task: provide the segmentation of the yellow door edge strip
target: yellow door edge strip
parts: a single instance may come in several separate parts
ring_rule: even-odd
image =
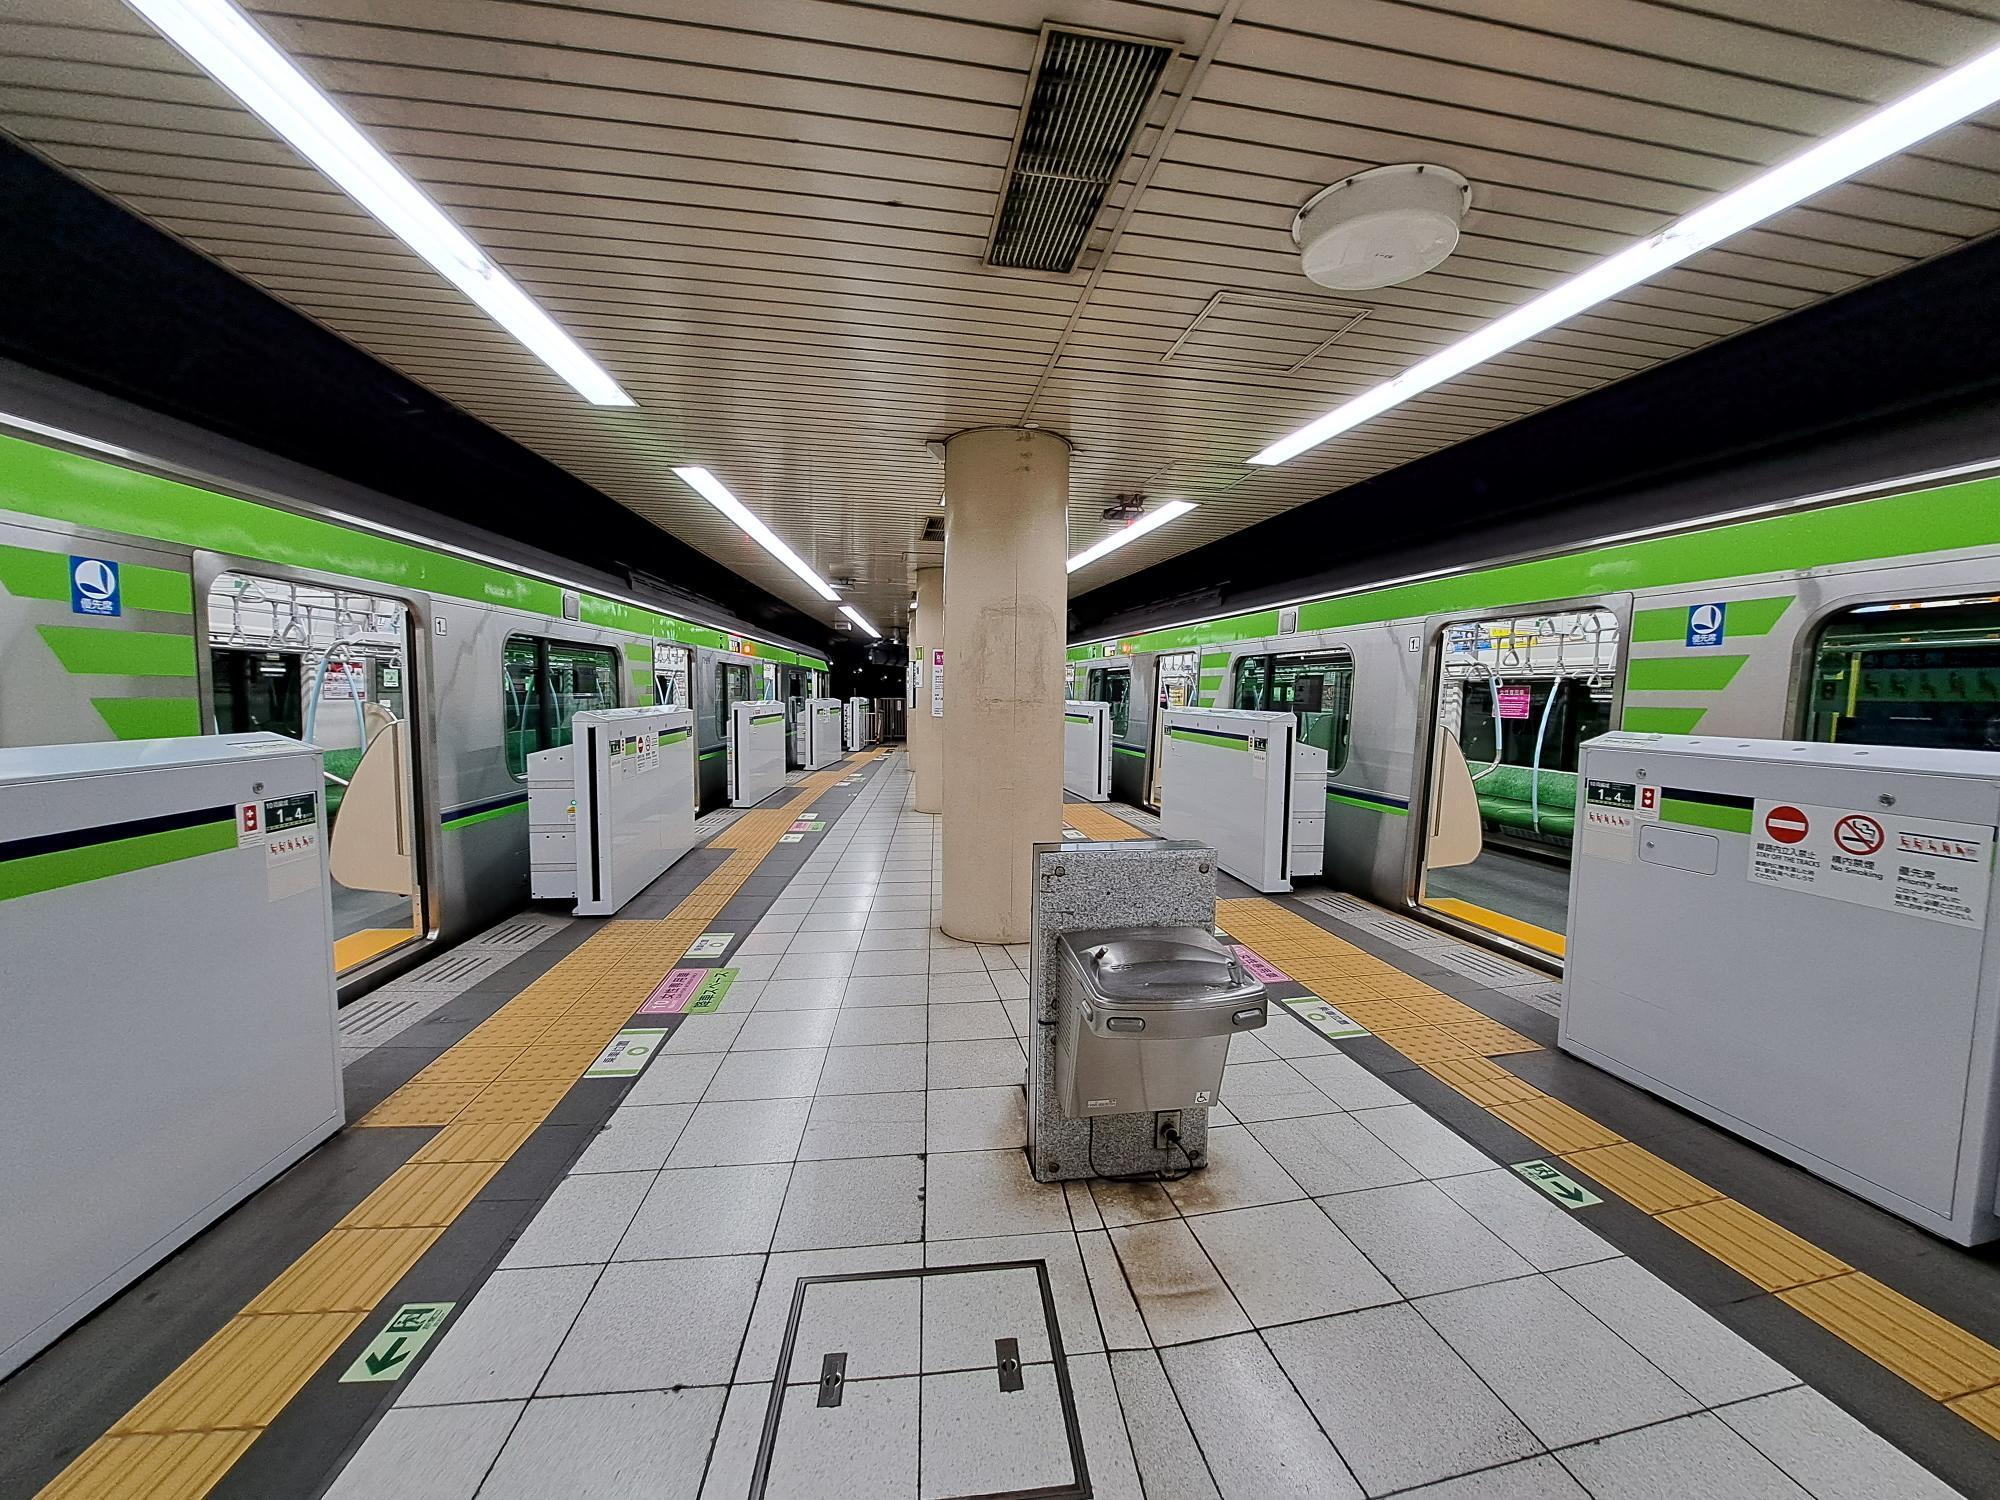
[[[1423,905],[1467,923],[1555,957],[1563,957],[1566,949],[1565,935],[1459,898],[1426,895]]]
[[[441,1127],[399,1169],[300,1256],[41,1490],[36,1500],[96,1500],[129,1494],[155,1500],[202,1500],[312,1377],[530,1136],[652,988],[746,880],[795,818],[854,768],[885,753],[876,749],[798,782],[799,792],[738,852],[746,858],[720,883],[713,874],[665,918],[608,922],[351,1127],[427,1125]],[[622,1007],[621,982],[601,960],[625,947],[635,927],[673,935],[647,955],[646,964],[661,964],[633,1003]],[[492,1076],[458,1083],[438,1079],[485,1072],[501,1047],[514,1056]],[[561,1070],[536,1064],[552,1052],[567,1053]]]
[[[1302,985],[1360,1022],[1382,1041],[1494,1117],[1759,1287],[1996,1440],[2000,1440],[2000,1350],[1901,1294],[1503,1068],[1485,1048],[1480,1055],[1452,1055],[1448,1019],[1427,1025],[1418,1015],[1449,1016],[1454,1005],[1498,1028],[1481,1013],[1416,981],[1286,907],[1261,896],[1217,901],[1217,921],[1228,933]]]

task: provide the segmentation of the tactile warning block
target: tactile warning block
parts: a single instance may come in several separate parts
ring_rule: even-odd
[[[115,1500],[201,1500],[258,1437],[256,1430],[154,1434],[104,1437],[89,1447],[40,1493],[36,1500]]]
[[[499,1162],[445,1163],[413,1163],[400,1168],[338,1223],[338,1228],[374,1228],[439,1227],[448,1225],[499,1169]]]
[[[1565,1154],[1565,1161],[1642,1211],[1656,1215],[1716,1200],[1723,1194],[1638,1145],[1622,1142]]]
[[[255,1429],[267,1426],[312,1373],[363,1322],[363,1312],[242,1316],[232,1319],[112,1428],[113,1435]]]
[[[2000,1351],[1862,1272],[1856,1272],[1779,1292],[1779,1298],[1936,1400],[1945,1402],[2000,1383]]]
[[[1657,1221],[1679,1233],[1766,1291],[1782,1291],[1848,1273],[1851,1267],[1735,1201],[1726,1198],[1657,1215]]]
[[[1062,809],[1066,823],[1091,840],[1114,842],[1149,839],[1151,835],[1109,812],[1090,804],[1080,803],[1064,803]]]
[[[433,1162],[503,1162],[509,1159],[538,1126],[530,1122],[479,1122],[475,1123],[455,1123],[445,1127],[411,1158],[411,1164]]]
[[[370,1312],[444,1231],[440,1227],[366,1229],[335,1229],[324,1236],[244,1309],[251,1314],[355,1311]]]
[[[1543,1096],[1522,1102],[1489,1106],[1490,1112],[1549,1151],[1564,1154],[1615,1144],[1623,1138],[1595,1120],[1559,1100]]]
[[[1426,1065],[1425,1069],[1474,1102],[1489,1107],[1499,1104],[1519,1103],[1541,1097],[1541,1091],[1481,1056],[1472,1058],[1439,1060]]]
[[[476,1083],[408,1085],[389,1096],[356,1123],[358,1128],[449,1124],[463,1107],[477,1097],[484,1085]]]
[[[1990,1437],[2000,1440],[2000,1387],[1996,1387],[1951,1400],[1946,1404],[1953,1412],[1978,1427]]]

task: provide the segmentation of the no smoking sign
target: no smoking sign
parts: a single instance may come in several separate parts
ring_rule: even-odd
[[[1879,852],[1886,844],[1886,830],[1878,820],[1865,814],[1850,814],[1838,820],[1833,831],[1834,842],[1843,852],[1855,856],[1868,856]]]

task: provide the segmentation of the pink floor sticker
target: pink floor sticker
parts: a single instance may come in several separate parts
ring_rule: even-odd
[[[704,968],[676,968],[667,974],[639,1009],[642,1014],[680,1013],[712,971]]]
[[[1233,947],[1246,972],[1261,983],[1267,984],[1287,981],[1288,976],[1264,960],[1248,948],[1236,943]]]

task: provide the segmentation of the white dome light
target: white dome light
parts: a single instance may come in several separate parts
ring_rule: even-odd
[[[1438,266],[1455,247],[1471,190],[1467,180],[1453,171],[1433,165],[1399,164],[1372,169],[1342,180],[1314,196],[1298,211],[1291,230],[1307,277],[1321,286],[1347,291],[1375,289],[1404,283]]]

